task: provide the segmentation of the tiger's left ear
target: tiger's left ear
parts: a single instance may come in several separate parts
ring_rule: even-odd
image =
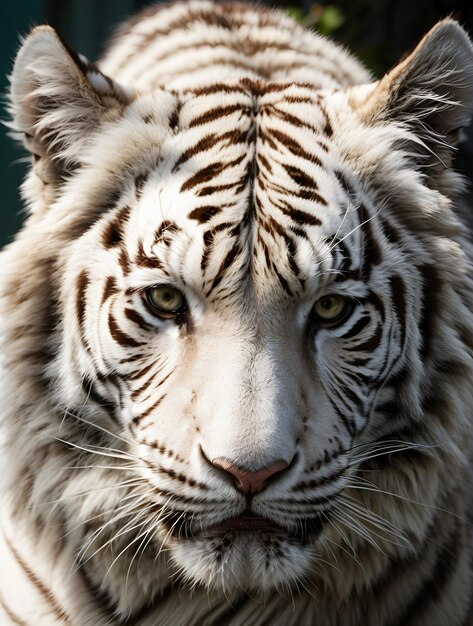
[[[120,85],[100,72],[98,68],[68,47],[50,26],[41,26],[34,29],[24,41],[16,59],[11,77],[10,108],[13,117],[12,128],[23,141],[26,148],[33,154],[36,174],[46,183],[57,183],[67,177],[79,163],[84,146],[103,121],[117,119],[132,98]]]
[[[382,78],[365,101],[355,106],[364,122],[370,125],[392,121],[399,122],[416,134],[427,153],[424,157],[434,154],[444,163],[448,165],[451,160],[452,149],[458,142],[460,130],[468,124],[473,111],[473,46],[465,30],[455,20],[447,19],[440,22],[430,30],[410,55],[397,65]]]

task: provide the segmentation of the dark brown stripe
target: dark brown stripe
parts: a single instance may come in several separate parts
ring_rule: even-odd
[[[195,209],[190,213],[188,217],[201,223],[205,223],[221,211],[222,207],[213,205],[209,205],[205,206],[202,206]]]
[[[202,183],[208,182],[219,175],[225,168],[225,164],[221,162],[216,162],[199,170],[192,176],[183,183],[180,190],[182,192],[189,190]]]
[[[226,184],[216,185],[205,186],[200,189],[196,191],[196,195],[201,197],[214,194],[222,191],[226,191],[235,187],[234,183],[230,183]]]
[[[169,126],[171,131],[175,132],[179,129],[180,123],[180,114],[182,107],[182,102],[177,99],[176,105],[169,118]]]
[[[85,319],[86,297],[86,292],[88,287],[90,283],[90,280],[87,272],[84,269],[79,275],[77,282],[77,292],[76,309],[79,325],[82,331],[83,324]]]
[[[381,249],[375,236],[374,235],[371,223],[371,218],[365,206],[362,203],[358,209],[360,225],[363,235],[363,255],[361,272],[365,280],[369,279],[372,267],[380,264],[383,258]]]
[[[110,333],[113,339],[119,344],[124,347],[130,347],[137,348],[146,344],[137,341],[129,335],[120,329],[114,316],[111,310],[108,317],[108,322]]]
[[[141,196],[144,187],[146,183],[149,176],[149,172],[146,173],[142,174],[140,174],[135,177],[135,182],[134,180],[135,187],[136,197],[138,200]]]
[[[305,172],[299,168],[294,166],[288,165],[283,165],[284,168],[294,182],[301,187],[305,187],[316,190],[318,189],[318,185],[316,181],[309,175]]]
[[[114,247],[120,244],[122,240],[122,231],[120,226],[115,219],[114,219],[107,223],[102,234],[102,242],[105,248],[109,249]]]
[[[208,151],[213,147],[220,141],[220,137],[214,133],[205,136],[201,139],[193,146],[184,151],[184,152],[179,158],[176,162],[173,168],[173,173],[183,164],[189,160],[197,154]]]
[[[56,617],[67,625],[72,626],[72,622],[67,612],[60,605],[52,591],[45,585],[25,562],[6,536],[4,534],[5,541],[9,549],[20,567],[30,581],[49,605]]]
[[[182,230],[174,221],[168,220],[163,220],[155,232],[154,239],[155,244],[160,242],[164,243],[168,246],[170,244],[173,236],[182,231]],[[141,243],[141,250],[143,250],[143,247]]]
[[[234,222],[222,222],[218,224],[210,229],[205,231],[203,238],[204,250],[202,255],[201,264],[201,269],[204,273],[208,263],[212,245],[216,234],[225,230],[236,227]]]
[[[158,370],[151,375],[140,387],[132,392],[131,397],[134,399],[140,395],[144,391],[149,387],[152,381],[163,368],[162,365]],[[173,371],[172,371],[162,378],[158,383],[153,386],[153,390],[147,398],[141,400],[141,402],[145,402],[151,398],[151,397],[160,386],[165,383],[168,378],[172,375]]]
[[[281,144],[285,146],[293,155],[300,157],[321,167],[323,166],[320,160],[317,156],[306,151],[295,139],[284,133],[273,128],[269,131],[274,138]]]
[[[131,399],[135,399],[141,395],[149,386],[154,377],[158,374],[162,367],[157,370],[157,372],[153,372],[151,376],[144,381],[139,387],[131,392]],[[150,366],[142,369],[143,375],[144,375],[150,370]],[[139,377],[135,376],[131,379],[136,379]],[[154,365],[154,363],[151,364]]]
[[[119,256],[118,261],[124,275],[126,276],[130,271],[130,262],[128,254],[126,250],[122,246]]]
[[[143,376],[155,365],[155,361],[153,359],[150,363],[139,370],[129,375],[128,378],[132,380],[135,380],[142,377]]]
[[[235,260],[241,251],[240,242],[236,241],[232,248],[230,250],[221,264],[219,269],[210,287],[207,292],[207,296],[218,286],[223,278],[225,273]]]
[[[116,280],[114,276],[108,276],[105,285],[102,297],[101,305],[103,306],[107,299],[113,295],[118,292]]]
[[[360,351],[367,352],[371,354],[379,345],[382,338],[383,326],[379,323],[372,336],[362,343],[351,347],[351,350],[356,351]]]
[[[155,269],[163,269],[161,261],[156,257],[149,257],[144,251],[143,241],[141,239],[138,243],[138,249],[135,258],[135,262],[138,266],[146,268]]]
[[[208,230],[204,233],[203,238],[204,250],[202,254],[201,263],[201,268],[202,272],[205,272],[209,260],[211,248],[214,238],[214,234],[213,230]]]
[[[302,199],[311,201],[312,202],[316,202],[323,206],[327,206],[328,204],[327,200],[317,192],[313,190],[306,188],[301,188],[297,194],[293,194]]]
[[[141,315],[134,309],[125,308],[124,313],[127,318],[128,319],[137,325],[143,330],[147,331],[154,330],[153,326],[147,323]]]
[[[189,128],[192,128],[196,126],[201,125],[212,122],[222,117],[227,116],[236,111],[240,111],[247,114],[249,113],[248,109],[244,107],[240,104],[234,104],[232,105],[222,106],[216,107],[207,111],[201,115],[193,119],[189,124]]]
[[[107,223],[102,234],[102,243],[107,248],[111,248],[117,246],[122,242],[124,233],[124,227],[129,218],[131,210],[129,206],[126,205],[120,209],[110,222]]]
[[[155,388],[157,388],[166,382],[172,374],[174,372],[172,371],[170,372],[156,384]]]
[[[369,322],[371,318],[369,316],[365,316],[360,318],[348,332],[341,336],[344,339],[350,339],[362,332]]]
[[[279,272],[275,264],[273,262],[272,267],[272,271],[274,272],[278,279],[282,287],[287,294],[291,297],[294,295],[290,287],[288,282]]]
[[[238,85],[232,85],[224,83],[214,83],[216,84],[207,85],[203,87],[199,87],[191,89],[184,89],[182,93],[191,94],[197,96],[202,96],[213,95],[221,93],[226,94],[233,94],[238,93],[243,95],[245,94],[245,90],[242,86]]]
[[[263,166],[267,171],[270,175],[271,174],[273,170],[271,165],[269,161],[261,154],[257,154],[257,160],[259,165],[263,165]]]
[[[333,131],[329,117],[327,112],[325,108],[322,104],[319,97],[318,103],[319,107],[318,107],[324,118],[325,125],[324,128],[324,132],[327,137],[331,137],[333,135]],[[351,79],[348,78],[347,85],[351,84]],[[332,74],[328,73],[328,75],[336,78],[336,76]]]
[[[322,223],[320,219],[315,216],[295,208],[285,202],[277,206],[282,212],[293,220],[297,225],[302,226],[320,226]],[[322,198],[316,194],[316,200]],[[325,200],[322,202],[326,204]]]
[[[115,413],[113,404],[109,401],[97,391],[96,386],[96,381],[87,377],[84,377],[81,383],[81,387],[83,392],[88,400],[91,400],[107,413],[109,417],[115,420]]]
[[[291,225],[289,228],[296,236],[302,239],[309,240],[308,234],[302,229]]]
[[[286,236],[286,244],[288,249],[287,251],[288,259],[288,263],[291,270],[295,277],[299,277],[300,271],[299,267],[296,261],[297,249],[297,244],[292,237]],[[299,279],[301,283],[302,284],[301,279]]]
[[[142,413],[140,415],[133,418],[133,424],[136,425],[156,409],[166,397],[167,394],[163,394],[155,403]]]
[[[246,158],[246,154],[244,154],[231,161],[225,163],[221,162],[217,162],[203,168],[198,171],[183,183],[180,190],[182,192],[190,190],[199,185],[210,181],[222,172],[239,164]]]
[[[277,118],[281,119],[298,128],[305,128],[311,131],[315,134],[319,135],[319,129],[309,123],[304,121],[300,118],[287,112],[280,109],[273,105],[267,105],[260,108],[267,109],[270,115]],[[317,143],[323,149],[327,152],[327,146],[314,137],[315,138],[311,138],[311,143]],[[285,102],[289,101],[285,97]]]
[[[203,489],[208,489],[208,487],[202,483],[198,483],[193,479],[189,478],[182,473],[178,472],[171,468],[166,468],[162,466],[154,466],[154,468],[158,473],[166,475],[171,478],[180,482],[184,484],[190,484],[190,486],[198,486]]]

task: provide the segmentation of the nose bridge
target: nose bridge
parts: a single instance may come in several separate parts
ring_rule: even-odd
[[[274,351],[275,346],[258,339],[248,352],[247,358],[243,364],[242,375],[246,392],[250,395],[260,395],[261,399],[270,397],[272,393],[276,390],[278,369],[275,366],[277,356]]]
[[[293,365],[291,361],[294,357],[279,340],[272,338],[266,338],[266,341],[260,340],[253,346],[242,366],[242,381],[241,408],[245,414],[251,414],[256,422],[269,420],[270,422],[278,419],[285,412],[291,412],[294,408],[294,402],[296,394],[297,382],[293,375]]]
[[[289,464],[295,452],[295,444],[291,446],[291,441],[295,441],[294,431],[297,411],[296,390],[290,380],[280,345],[275,341],[252,337],[240,346],[240,358],[233,360],[227,387],[216,388],[220,400],[214,404],[211,418],[213,427],[204,446],[210,459],[227,459],[235,470],[233,476],[241,491],[257,492],[261,489],[268,477],[263,473],[256,475],[249,475],[270,468],[279,463]],[[226,469],[231,475],[233,470]]]
[[[261,321],[241,317],[237,320],[217,318],[201,337],[198,346],[198,368],[194,367],[196,398],[195,405],[190,409],[195,415],[201,438],[201,446],[209,460],[225,458],[235,466],[249,472],[257,472],[262,469],[270,468],[279,461],[289,463],[294,456],[298,425],[297,369],[294,365],[296,354],[291,337],[283,337],[284,320],[279,324],[280,328],[262,326]],[[247,477],[239,476],[234,479],[240,481],[243,489],[258,490],[261,477]]]

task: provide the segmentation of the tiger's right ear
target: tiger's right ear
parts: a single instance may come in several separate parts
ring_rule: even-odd
[[[455,20],[445,19],[434,26],[421,41],[410,55],[393,68],[375,85],[364,102],[358,102],[355,106],[359,115],[367,125],[380,125],[395,122],[410,130],[419,141],[415,148],[420,155],[420,165],[432,176],[436,170],[432,167],[439,162],[444,167],[450,165],[454,148],[458,142],[461,129],[469,123],[473,113],[473,45],[464,29]]]
[[[24,42],[17,56],[11,77],[10,108],[13,118],[12,128],[22,138],[25,145],[35,158],[35,172],[46,183],[59,182],[67,177],[80,163],[81,150],[102,121],[118,118],[133,96],[102,73],[84,57],[67,47],[55,30],[48,26],[41,26],[34,29]]]

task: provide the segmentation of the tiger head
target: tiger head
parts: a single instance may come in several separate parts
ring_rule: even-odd
[[[470,358],[462,338],[471,330],[462,274],[465,263],[451,202],[459,180],[449,166],[459,129],[467,123],[473,98],[473,51],[466,34],[449,19],[436,26],[404,61],[378,82],[342,89],[320,90],[311,85],[246,79],[189,90],[138,93],[118,84],[66,47],[51,28],[39,27],[25,40],[12,75],[11,105],[16,129],[33,155],[34,164],[23,190],[31,211],[22,233],[10,249],[8,337],[18,336],[14,359],[28,364],[50,407],[42,441],[24,441],[24,458],[37,457],[38,445],[76,468],[71,474],[48,480],[52,491],[84,494],[61,508],[88,575],[102,584],[104,570],[113,565],[107,583],[114,593],[126,595],[122,573],[136,566],[143,598],[173,579],[223,590],[270,591],[304,579],[336,587],[341,596],[370,578],[346,552],[365,551],[372,566],[387,555],[410,551],[432,519],[432,510],[408,502],[436,503],[440,489],[438,461],[458,457],[462,403],[471,392],[462,377]],[[34,327],[41,346],[21,342],[18,327]],[[455,399],[449,390],[453,384],[464,389]],[[143,553],[132,566],[133,545]],[[338,577],[328,562],[346,569]]]

